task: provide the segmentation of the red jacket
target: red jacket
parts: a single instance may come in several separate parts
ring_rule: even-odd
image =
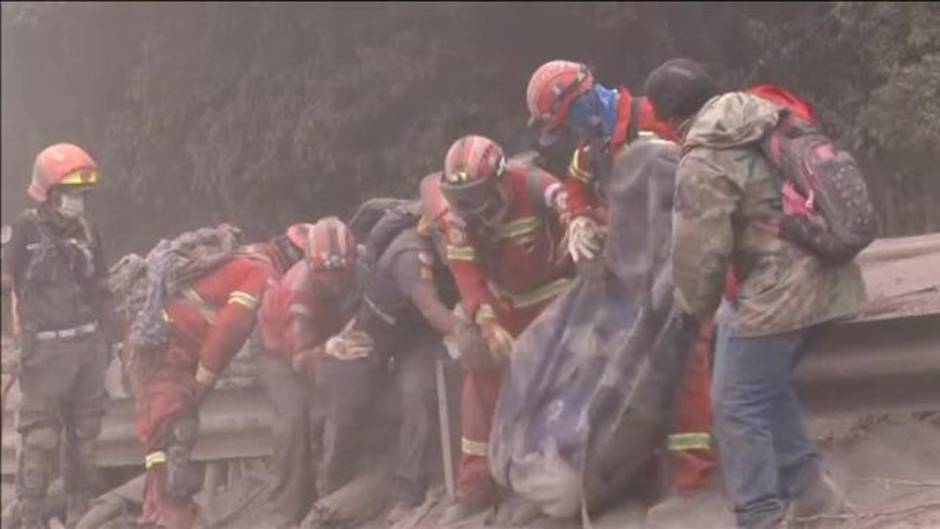
[[[605,216],[594,211],[601,206],[593,186],[594,175],[590,164],[589,145],[583,141],[576,150],[573,157],[565,184],[568,196],[568,207],[573,217],[593,214],[600,221]],[[612,160],[628,142],[628,137],[631,118],[633,97],[627,89],[621,87],[618,91],[618,115],[614,130],[607,147],[607,155]],[[656,119],[652,105],[647,98],[639,98],[639,120],[637,130],[642,133],[652,133],[664,139],[675,140],[674,134],[665,123]]]
[[[500,319],[516,310],[532,306],[550,299],[559,293],[572,273],[572,268],[566,254],[559,258],[562,229],[553,201],[555,196],[561,189],[561,183],[550,174],[532,165],[511,161],[500,184],[505,193],[508,209],[504,221],[486,241],[475,227],[467,227],[446,208],[436,219],[447,240],[447,262],[456,282],[464,312],[472,321],[482,304],[490,304]]]
[[[204,384],[210,383],[222,372],[244,343],[252,329],[259,300],[270,278],[276,269],[269,254],[252,252],[240,255],[197,280],[165,307],[166,314],[173,327],[173,333],[187,351],[197,351],[199,368],[195,377]]]
[[[323,344],[330,337],[341,331],[344,321],[339,309],[340,300],[337,295],[341,288],[339,277],[333,273],[312,271],[305,261],[300,261],[270,287],[265,294],[259,314],[259,328],[266,351],[287,361],[297,354]]]

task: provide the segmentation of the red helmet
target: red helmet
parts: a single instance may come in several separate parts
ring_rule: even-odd
[[[48,191],[58,185],[67,185],[88,186],[97,184],[99,176],[99,169],[97,164],[86,151],[76,145],[67,143],[60,143],[48,147],[41,151],[35,159],[31,181],[27,191],[29,196],[38,202],[42,203],[48,201]]]
[[[594,81],[592,73],[585,64],[564,60],[555,60],[542,65],[532,75],[527,86],[526,100],[530,116],[530,126],[538,125],[543,142],[548,142],[550,134],[563,124],[575,99],[593,86]]]
[[[309,265],[315,271],[338,270],[353,270],[358,256],[358,249],[355,237],[347,225],[336,217],[326,217],[315,223],[306,233],[305,255]]]
[[[496,192],[496,182],[506,172],[506,160],[502,148],[491,139],[476,135],[469,135],[459,139],[450,147],[445,158],[444,171],[440,186],[442,193],[457,214],[466,218],[472,218],[484,213],[498,196]]]

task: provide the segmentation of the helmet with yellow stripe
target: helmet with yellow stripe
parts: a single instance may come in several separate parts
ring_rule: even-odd
[[[459,139],[450,147],[445,158],[444,171],[440,185],[441,191],[455,213],[469,221],[490,215],[495,207],[499,205],[500,196],[497,190],[497,183],[506,172],[507,164],[503,149],[494,140],[478,135],[468,135]]]
[[[39,153],[35,160],[30,184],[27,191],[30,197],[40,203],[46,202],[49,198],[49,193],[55,186],[95,186],[99,180],[99,168],[97,164],[85,150],[73,144],[65,143],[59,143],[46,148]]]

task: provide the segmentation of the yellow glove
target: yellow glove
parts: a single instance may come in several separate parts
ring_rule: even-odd
[[[477,313],[476,322],[479,326],[490,351],[494,358],[498,362],[508,362],[510,357],[513,345],[513,337],[498,321],[496,317],[495,312],[490,305],[482,305]]]

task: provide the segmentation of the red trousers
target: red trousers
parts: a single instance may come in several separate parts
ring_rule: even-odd
[[[174,423],[179,416],[196,412],[194,377],[197,363],[197,352],[188,350],[171,337],[171,342],[163,354],[151,359],[144,359],[142,363],[151,363],[141,373],[136,394],[137,432],[148,456],[164,451],[172,441]],[[166,465],[157,458],[148,457],[146,478],[143,499],[143,510],[139,524],[151,524],[168,529],[190,529],[195,521],[198,507],[191,499],[183,500],[168,496],[165,491]]]
[[[671,488],[676,492],[683,493],[695,490],[705,485],[716,467],[716,463],[711,449],[712,409],[710,397],[711,375],[711,367],[714,327],[711,321],[705,321],[702,326],[699,335],[687,364],[673,419],[673,428],[668,440],[669,466],[671,470]]]
[[[492,423],[502,383],[503,369],[494,368],[476,371],[465,371],[461,399],[461,457],[458,475],[457,489],[458,501],[469,505],[494,502],[496,498],[496,486],[490,474],[486,455]],[[501,324],[513,337],[518,336],[549,302],[545,302],[534,306],[499,315]]]

